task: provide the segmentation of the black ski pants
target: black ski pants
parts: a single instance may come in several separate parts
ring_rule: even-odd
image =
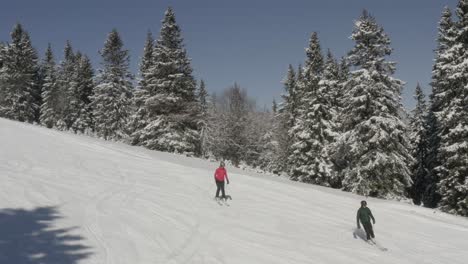
[[[362,223],[362,224],[367,235],[367,236],[368,241],[371,237],[374,238],[375,238],[375,237],[372,225],[369,221],[368,223]]]
[[[225,195],[224,181],[220,181],[216,180],[217,189],[216,193],[216,197],[219,197],[219,193],[221,190],[222,194],[222,198],[223,198],[227,197]]]

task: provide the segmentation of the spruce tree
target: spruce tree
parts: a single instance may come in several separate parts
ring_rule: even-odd
[[[442,126],[444,119],[442,110],[447,106],[453,96],[453,94],[448,83],[447,72],[447,68],[452,62],[452,58],[447,53],[452,50],[455,40],[455,27],[452,18],[452,14],[449,8],[445,6],[439,24],[439,28],[437,41],[438,45],[436,51],[435,62],[433,67],[431,84],[432,88],[432,92],[430,98],[430,107],[428,115],[428,152],[426,160],[428,173],[427,178],[428,185],[424,191],[422,200],[424,206],[433,208],[437,206],[441,197],[437,190],[437,186],[440,180],[438,170],[439,172],[441,162],[440,149],[440,140],[441,134],[444,130]]]
[[[73,107],[71,111],[74,115],[74,118],[72,118],[71,129],[76,132],[80,132],[91,131],[94,127],[91,104],[91,99],[94,87],[94,71],[90,59],[85,55],[80,54],[75,57],[76,62],[74,78],[75,79],[74,84],[71,88],[72,89],[69,93],[71,96],[71,101],[70,103]]]
[[[7,94],[7,90],[4,88],[5,84],[4,82],[6,78],[5,77],[6,71],[6,67],[4,67],[5,63],[6,55],[6,49],[7,51],[6,45],[2,42],[0,42],[0,105],[0,109],[3,108],[3,104],[4,104],[3,100],[1,98],[6,98]]]
[[[342,154],[344,154],[347,147],[343,140],[339,140],[343,132],[343,124],[344,112],[343,108],[346,100],[345,93],[346,86],[350,75],[349,63],[346,58],[347,57],[342,57],[338,65],[338,81],[335,92],[335,98],[333,101],[335,113],[334,123],[337,133],[337,137],[334,144],[330,145],[330,155],[332,160],[335,173],[336,173],[334,183],[333,181],[332,187],[337,188],[342,188],[342,178],[343,174],[342,171],[346,168],[347,164],[346,157]]]
[[[148,31],[143,51],[143,55],[140,63],[139,72],[139,79],[138,84],[135,90],[132,102],[132,115],[130,119],[129,128],[131,132],[131,143],[135,145],[142,143],[140,138],[142,134],[142,129],[149,124],[148,123],[149,118],[147,115],[147,108],[145,104],[146,101],[149,97],[151,91],[147,83],[150,72],[149,70],[154,66],[155,61],[153,57],[154,47],[154,40],[151,32]]]
[[[330,50],[328,50],[322,78],[319,83],[319,88],[313,97],[313,104],[312,108],[315,116],[314,127],[317,142],[315,146],[316,159],[320,165],[315,165],[315,182],[318,184],[335,187],[341,187],[341,183],[333,165],[333,149],[339,134],[339,112],[341,108],[341,93],[342,91],[339,66],[332,54]]]
[[[284,86],[284,94],[282,94],[282,102],[279,104],[277,112],[274,117],[275,127],[275,138],[278,145],[275,161],[277,164],[277,172],[286,172],[289,170],[288,163],[288,158],[290,155],[291,135],[290,137],[289,132],[294,126],[297,113],[298,98],[296,94],[297,79],[295,71],[292,65],[289,65],[286,77],[283,82]]]
[[[140,72],[140,77],[138,85],[138,88],[142,89],[146,89],[147,85],[147,74],[149,74],[148,70],[154,66],[155,61],[153,57],[154,49],[154,39],[152,34],[150,30],[149,32],[148,30],[145,43],[143,51],[143,56],[141,61],[139,70]]]
[[[79,65],[81,61],[83,56],[81,52],[77,51],[74,56],[74,62],[73,67],[71,70],[70,82],[68,83],[67,98],[67,106],[66,117],[67,129],[72,129],[76,133],[81,126],[79,118],[80,114],[80,110],[84,107],[81,103],[80,93],[79,88],[79,77],[80,79],[79,73],[80,67]]]
[[[198,152],[203,156],[207,156],[207,136],[206,134],[207,124],[209,121],[209,112],[208,106],[209,108],[208,101],[208,92],[207,92],[204,80],[202,79],[200,82],[197,94],[197,98],[200,108],[199,113],[200,111],[200,120],[199,124],[200,132],[200,144]]]
[[[410,123],[410,140],[412,144],[412,154],[415,162],[412,165],[412,176],[413,184],[409,192],[410,196],[415,204],[419,205],[422,201],[423,195],[427,187],[427,167],[426,169],[427,162],[426,160],[428,148],[427,131],[427,118],[428,110],[423,91],[418,83],[415,90],[415,99],[417,103],[415,108],[412,112]]]
[[[309,41],[309,45],[306,49],[306,61],[304,67],[304,72],[303,72],[306,85],[307,92],[313,91],[317,86],[324,68],[324,59],[322,54],[321,47],[319,41],[317,32],[313,32]]]
[[[308,151],[309,162],[307,170],[310,176],[307,181],[316,184],[328,186],[335,181],[335,174],[333,170],[329,150],[329,148],[334,141],[336,136],[336,130],[334,120],[336,115],[334,101],[336,91],[337,93],[338,75],[338,71],[336,63],[331,53],[332,52],[328,52],[326,62],[323,69],[323,73],[316,87],[313,87],[307,96],[307,110],[306,119],[309,125],[310,137],[309,141],[310,147]]]
[[[43,104],[42,102],[41,108],[40,123],[48,128],[52,128],[56,124],[58,111],[57,107],[59,94],[58,85],[58,81],[57,70],[51,46],[49,44],[45,54],[44,62],[43,62],[42,66],[44,77],[42,92]]]
[[[24,122],[33,122],[37,120],[37,112],[40,107],[37,92],[38,94],[38,61],[37,54],[31,43],[29,35],[20,24],[16,24],[11,33],[11,43],[4,49],[2,62],[3,66],[0,75],[1,92],[0,105],[0,116],[7,118]]]
[[[71,107],[70,108],[71,95],[70,93],[76,85],[75,79],[76,56],[74,52],[70,41],[67,41],[64,50],[64,57],[59,66],[58,84],[58,88],[57,109],[57,118],[55,126],[61,130],[69,130],[73,122]]]
[[[296,91],[296,83],[297,83],[295,70],[292,65],[289,65],[287,74],[284,81],[283,80],[285,92],[282,96],[283,101],[280,105],[278,111],[282,117],[283,121],[284,121],[284,125],[288,130],[294,126],[295,120],[297,116],[297,110],[298,102],[299,98],[297,98]]]
[[[436,114],[433,110],[432,105],[432,95],[431,98],[431,105],[428,110],[427,121],[427,136],[428,146],[426,158],[426,163],[425,167],[427,172],[426,187],[422,195],[422,204],[426,207],[433,208],[437,207],[441,197],[437,190],[440,179],[439,180],[438,170],[440,162],[440,158],[439,154],[440,150],[440,140],[439,131],[440,127],[438,124]]]
[[[406,131],[406,126],[400,118],[401,107],[400,96],[403,82],[390,76],[395,72],[395,63],[386,60],[386,56],[391,55],[390,39],[372,16],[366,10],[356,22],[351,38],[356,43],[348,56],[348,61],[356,68],[350,74],[350,78],[345,88],[346,92],[343,123],[344,133],[341,138],[346,146],[345,153],[346,166],[342,173],[344,190],[364,195],[379,197],[402,197],[405,193],[405,189],[411,185],[410,170],[408,164],[412,159],[409,150],[409,144]]]
[[[200,105],[202,113],[206,113],[208,107],[208,103],[207,99],[208,95],[206,88],[206,86],[204,80],[202,79],[199,86],[197,95]]]
[[[337,69],[336,82],[333,82],[333,94],[334,98],[332,99],[334,115],[333,120],[333,124],[335,128],[335,140],[328,148],[330,158],[333,164],[334,177],[330,186],[334,188],[342,188],[343,172],[347,165],[347,159],[345,155],[347,147],[343,140],[340,139],[343,133],[344,114],[344,110],[343,110],[346,98],[345,95],[345,91],[348,81],[350,73],[349,64],[346,58],[342,57],[339,63],[335,62],[335,66],[331,66]]]
[[[340,101],[341,91],[342,91],[341,86],[342,78],[340,70],[340,66],[334,57],[330,50],[328,50],[325,62],[324,69],[324,73],[320,83],[321,86],[325,86],[327,90],[329,90],[330,107],[334,111],[333,116],[334,120],[336,117],[336,111],[338,111],[340,104],[339,99]]]
[[[294,127],[290,129],[289,133],[292,139],[291,152],[289,158],[290,176],[292,180],[296,180],[314,183],[322,183],[321,175],[316,172],[329,172],[328,168],[324,168],[320,159],[317,159],[316,153],[317,149],[316,147],[318,143],[317,139],[322,136],[317,130],[321,124],[315,123],[319,118],[321,110],[317,100],[321,100],[314,97],[319,93],[319,82],[322,76],[324,64],[317,33],[313,32],[309,41],[309,46],[306,50],[307,59],[304,68],[304,72],[299,75],[300,80],[297,84],[296,89],[299,100],[297,110],[297,116]]]
[[[273,114],[276,114],[278,110],[278,105],[275,99],[273,99],[272,104],[272,110]]]
[[[449,103],[443,108],[441,113],[439,123],[441,127],[440,138],[440,151],[439,155],[441,164],[438,168],[440,180],[438,187],[438,191],[442,196],[440,203],[440,207],[443,211],[468,216],[468,183],[466,175],[468,175],[468,71],[468,67],[465,62],[468,61],[468,0],[460,0],[457,6],[456,12],[458,20],[455,25],[455,44],[446,52],[453,60],[448,66],[447,76],[448,86],[450,90],[450,101],[443,100]]]
[[[99,73],[97,84],[94,88],[94,92],[91,97],[96,134],[106,139],[121,139],[126,137],[127,133],[127,126],[130,108],[132,91],[132,83],[131,81],[133,77],[129,70],[129,51],[123,48],[123,42],[117,30],[113,29],[108,35],[103,48],[100,52],[102,59],[102,68]]]
[[[347,61],[346,58],[341,58],[341,59],[338,66],[339,71],[338,72],[338,78],[339,82],[336,95],[335,104],[337,107],[337,113],[340,115],[343,110],[343,108],[345,97],[344,98],[346,84],[349,78],[350,72],[349,66]],[[339,123],[337,124],[341,129],[341,120],[339,117],[337,121]]]
[[[146,77],[147,83],[148,96],[143,107],[148,116],[146,125],[138,136],[140,143],[148,148],[157,150],[190,154],[195,154],[198,148],[199,141],[198,122],[199,113],[198,112],[199,107],[195,96],[196,83],[192,75],[192,69],[183,42],[180,29],[176,22],[175,15],[171,7],[165,13],[159,38],[157,40],[152,54],[154,63],[147,71]]]
[[[6,45],[2,42],[0,42],[0,70],[3,66],[3,64],[5,53],[5,47]]]

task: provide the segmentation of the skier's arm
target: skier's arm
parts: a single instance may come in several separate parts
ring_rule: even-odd
[[[376,222],[374,217],[371,211],[370,210],[369,208],[370,214],[370,216],[373,221],[373,224],[375,224],[375,222]]]
[[[357,228],[360,229],[361,228],[360,224],[359,215],[359,210],[358,210],[356,219],[357,223]]]
[[[228,185],[229,183],[229,181],[228,176],[226,171],[225,177],[227,182]]]

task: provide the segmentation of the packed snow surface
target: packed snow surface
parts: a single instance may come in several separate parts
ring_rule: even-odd
[[[213,174],[217,164],[203,160],[147,150],[140,148],[47,129],[36,126],[0,119],[0,263],[22,264],[55,263],[65,264],[76,263],[231,263],[235,264],[256,263],[348,263],[399,263],[467,263],[468,219],[402,203],[368,198],[368,204],[376,218],[375,233],[380,247],[370,245],[361,239],[362,233],[356,231],[356,212],[363,197],[326,188],[293,182],[274,176],[260,175],[227,167],[231,183],[226,189],[233,199],[222,205],[213,200],[215,189]]]

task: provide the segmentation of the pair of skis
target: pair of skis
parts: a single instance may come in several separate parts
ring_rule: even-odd
[[[229,195],[228,195],[224,198],[215,197],[214,200],[221,206],[230,206],[228,202],[227,203],[228,198],[230,200],[232,200],[231,196]]]
[[[383,251],[387,251],[389,250],[385,247],[384,247],[374,239],[371,239],[367,240],[367,243],[371,245],[376,246],[379,250]]]
[[[354,229],[353,235],[355,239],[361,239],[370,245],[377,247],[379,250],[384,251],[388,251],[388,249],[376,241],[375,238],[369,239],[365,238],[367,237],[367,235],[363,229],[357,228],[358,229]]]

